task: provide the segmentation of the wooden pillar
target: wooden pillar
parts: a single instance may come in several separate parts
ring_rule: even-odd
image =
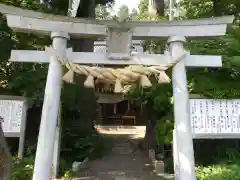
[[[62,85],[62,68],[56,56],[51,56],[48,72],[47,80],[45,90],[44,100],[43,104],[41,120],[39,135],[38,139],[37,150],[35,160],[34,171],[33,176],[33,180],[49,180],[51,175],[52,162],[53,158],[54,142],[55,133],[57,123],[59,106],[60,102],[61,89]],[[51,36],[53,40],[53,45],[52,45],[56,52],[59,58],[64,58],[66,54],[67,42],[68,38],[69,38],[67,33],[59,32],[53,32]]]
[[[127,113],[131,112],[130,111],[130,103],[128,99],[127,101],[127,105],[128,103],[127,108]]]
[[[104,126],[106,122],[107,117],[106,119],[107,116],[106,115],[106,105],[104,102],[102,105],[102,121]]]
[[[103,121],[103,111],[102,104],[99,104],[99,120],[100,120],[99,124],[102,125]]]
[[[117,112],[117,105],[118,104],[114,103],[114,114],[118,113]]]
[[[172,77],[173,88],[174,104],[174,115],[176,127],[176,135],[175,140],[177,145],[175,155],[178,157],[174,157],[174,159],[178,158],[178,164],[175,165],[179,166],[174,168],[179,170],[179,180],[196,180],[194,156],[193,145],[191,127],[190,117],[189,96],[187,85],[186,71],[184,59],[183,57],[173,68]],[[186,41],[184,37],[173,36],[168,39],[171,57],[174,59],[182,55],[184,51],[183,43]]]

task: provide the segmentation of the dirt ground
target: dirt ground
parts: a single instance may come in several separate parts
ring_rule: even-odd
[[[121,132],[112,132],[115,130],[111,130],[111,132],[102,132],[116,138],[116,142],[114,148],[113,146],[112,151],[100,159],[95,160],[90,162],[85,170],[81,170],[78,180],[163,180],[163,178],[156,175],[153,169],[151,161],[148,156],[148,153],[142,150],[138,146],[138,141],[144,137],[141,135],[137,134],[125,133],[121,130]]]

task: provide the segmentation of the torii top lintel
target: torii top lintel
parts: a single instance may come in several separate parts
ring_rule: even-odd
[[[6,14],[8,26],[16,31],[37,33],[46,34],[50,34],[54,31],[59,31],[68,32],[70,36],[88,37],[89,36],[93,37],[106,36],[108,27],[114,27],[129,28],[132,32],[133,39],[141,39],[161,37],[167,37],[176,35],[180,36],[193,37],[204,37],[218,36],[225,35],[226,31],[226,26],[233,22],[233,16],[227,16],[211,18],[193,20],[167,21],[131,21],[122,23],[112,20],[94,20],[88,19],[72,18],[65,16],[59,16],[22,9],[11,6],[0,4],[0,13]]]

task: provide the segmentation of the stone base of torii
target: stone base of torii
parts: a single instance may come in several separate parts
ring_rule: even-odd
[[[34,169],[33,180],[50,180],[54,147],[54,141],[58,115],[58,111],[60,100],[63,73],[61,64],[59,60],[67,60],[73,63],[89,65],[97,64],[106,65],[130,65],[163,66],[172,60],[178,60],[172,71],[172,79],[174,99],[174,112],[176,132],[176,149],[174,150],[175,174],[175,179],[180,180],[196,180],[195,169],[194,156],[189,109],[189,96],[187,86],[186,71],[186,67],[222,67],[221,57],[217,56],[198,56],[187,54],[184,48],[185,37],[223,36],[226,32],[226,25],[234,20],[232,16],[195,20],[191,20],[164,22],[155,22],[133,21],[121,23],[114,21],[100,21],[80,19],[50,15],[16,8],[10,6],[0,5],[0,12],[5,13],[9,27],[17,31],[48,34],[53,38],[52,47],[56,53],[55,55],[45,51],[12,50],[11,61],[20,62],[30,62],[49,63],[41,121]],[[70,36],[85,37],[107,37],[108,53],[103,53],[72,52],[67,49],[67,42]],[[132,39],[142,39],[157,38],[160,37],[170,37],[167,42],[168,48],[168,53],[163,55],[159,54],[144,54],[140,56],[135,55],[131,55],[131,43]]]

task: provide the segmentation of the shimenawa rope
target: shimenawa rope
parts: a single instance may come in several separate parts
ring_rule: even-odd
[[[165,71],[172,67],[188,53],[186,52],[184,53],[175,60],[170,60],[166,65],[160,66],[150,66],[134,65],[123,68],[116,68],[118,69],[101,67],[81,65],[75,64],[66,59],[60,59],[55,50],[51,47],[47,47],[44,49],[52,55],[52,56],[56,56],[59,61],[62,65],[68,69],[68,71],[62,78],[65,82],[72,83],[74,78],[74,73],[76,73],[87,76],[83,86],[90,87],[94,87],[95,83],[95,79],[96,80],[107,83],[115,84],[115,93],[119,93],[123,91],[123,84],[127,84],[132,83],[139,82],[142,87],[151,87],[152,84],[148,77],[154,74],[157,79],[158,83],[170,83],[170,78],[166,75]]]

